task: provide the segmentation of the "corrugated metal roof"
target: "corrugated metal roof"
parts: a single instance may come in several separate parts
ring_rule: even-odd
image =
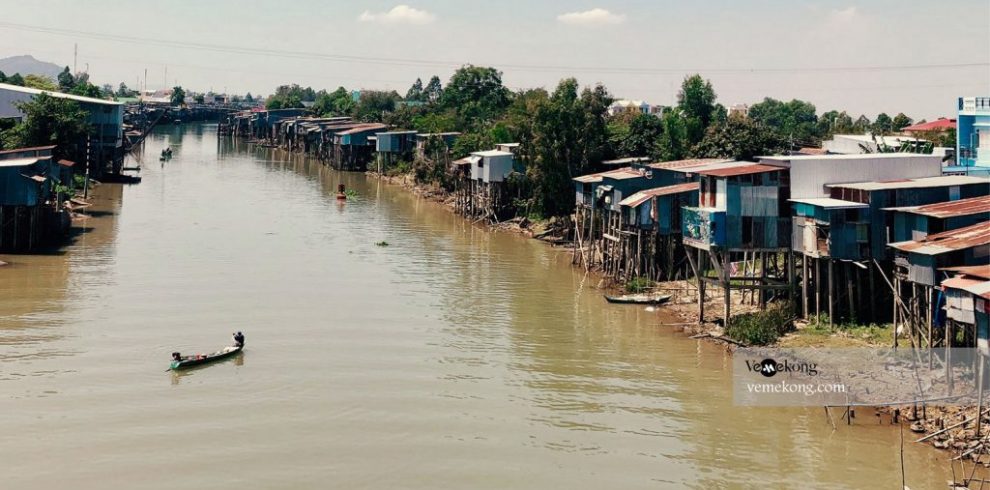
[[[867,204],[830,198],[804,198],[800,199],[788,199],[791,202],[807,204],[828,209],[842,209],[865,208],[869,207]]]
[[[902,128],[901,131],[910,132],[920,132],[938,130],[956,129],[956,119],[939,118],[938,120],[916,124]]]
[[[354,127],[337,133],[339,135],[350,135],[362,132],[381,129],[387,128],[387,126],[383,124],[373,123],[366,123]]]
[[[942,268],[941,270],[956,272],[966,275],[978,277],[986,279],[990,279],[990,264],[987,265],[965,266]]]
[[[602,165],[620,165],[634,163],[647,162],[651,159],[648,157],[625,157],[616,159],[602,161]]]
[[[960,275],[942,281],[941,286],[945,289],[947,288],[968,290],[969,287],[976,286],[981,284],[988,283],[988,281],[964,277]]]
[[[95,98],[63,93],[55,91],[49,91],[36,89],[14,85],[0,83],[0,90],[6,90],[34,95],[38,95],[44,93],[56,98],[67,99],[81,102],[115,106],[121,106],[124,104],[119,102]]]
[[[482,151],[473,152],[470,154],[485,157],[508,156],[513,156],[513,153],[503,151],[495,150],[488,150]]]
[[[626,167],[617,169],[591,174],[576,177],[571,180],[581,183],[586,183],[601,182],[603,177],[607,177],[618,180],[622,180],[639,177],[644,177],[643,173],[630,167]]]
[[[933,217],[942,219],[951,217],[966,216],[983,213],[990,214],[990,195],[979,197],[931,204],[920,206],[914,206],[894,208],[885,208],[885,210],[892,210]]]
[[[733,160],[729,159],[710,158],[706,159],[689,159],[651,163],[647,165],[651,168],[658,169],[677,169],[687,167],[693,167],[718,163],[723,163],[732,162]]]
[[[990,245],[990,221],[975,224],[971,226],[930,235],[921,240],[901,242],[890,244],[892,248],[912,253],[926,255],[934,255],[971,248],[982,245]]]
[[[699,189],[699,182],[692,182],[690,183],[685,183],[645,190],[637,192],[619,202],[619,206],[627,206],[636,207],[648,200],[654,197],[696,191]]]
[[[602,182],[602,173],[595,173],[593,174],[589,174],[576,177],[571,180],[581,183],[585,183]]]
[[[18,153],[32,151],[39,151],[50,150],[54,149],[57,145],[50,145],[48,146],[42,146],[21,148],[17,148],[0,151],[0,155],[7,154]]]
[[[4,160],[0,160],[0,167],[8,167],[27,166],[32,165],[39,161],[39,157],[29,157],[25,158],[21,158]]]
[[[704,170],[700,170],[695,172],[702,175],[718,177],[729,177],[743,175],[755,174],[780,171],[785,170],[783,167],[760,164],[751,164],[746,165]]]
[[[955,175],[957,176],[947,176],[927,177],[911,179],[903,179],[892,181],[869,182],[836,184],[826,184],[826,187],[833,188],[844,188],[869,191],[917,188],[954,186],[956,185],[979,184],[981,183],[990,185],[990,178],[971,176]]]
[[[943,289],[959,289],[984,298],[990,298],[990,281],[978,279],[974,279],[958,276],[942,281],[941,285]]]

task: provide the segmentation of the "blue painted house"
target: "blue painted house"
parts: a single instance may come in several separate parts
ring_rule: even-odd
[[[968,167],[969,172],[973,170],[990,172],[990,97],[959,97],[958,102],[957,133],[957,144],[956,153],[959,167]]]
[[[990,220],[990,195],[978,197],[918,206],[911,206],[885,209],[893,216],[893,227],[892,240],[896,242],[921,239],[928,235],[970,226],[980,222]]]
[[[813,258],[828,258],[848,260],[860,260],[869,257],[869,208],[867,204],[830,198],[790,199],[793,211],[791,244],[794,251]]]
[[[786,168],[749,162],[731,162],[706,167],[692,172],[699,176],[699,202],[697,207],[683,207],[682,232],[685,245],[704,250],[718,249],[725,250],[776,250],[790,246],[790,218],[787,202],[789,195],[788,173]]]
[[[909,282],[929,287],[938,286],[944,278],[940,270],[952,267],[986,265],[990,259],[990,220],[971,226],[929,235],[919,240],[891,243],[890,247],[895,250],[895,274]]]
[[[891,256],[886,246],[894,237],[888,235],[894,229],[893,216],[889,213],[885,213],[883,209],[910,206],[916,206],[982,196],[990,194],[990,179],[976,176],[940,176],[911,179],[904,179],[881,182],[870,182],[835,184],[826,184],[830,197],[837,200],[854,202],[869,205],[865,221],[869,223],[868,235],[869,251],[863,258],[885,259]]]

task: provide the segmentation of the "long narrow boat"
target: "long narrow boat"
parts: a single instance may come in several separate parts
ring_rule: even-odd
[[[207,355],[202,355],[182,356],[180,360],[173,360],[170,367],[171,370],[179,370],[214,362],[232,357],[239,353],[243,350],[243,346],[231,346]]]
[[[637,294],[627,294],[614,296],[606,295],[605,298],[609,303],[622,304],[643,304],[652,305],[661,304],[666,302],[672,297],[669,295]]]

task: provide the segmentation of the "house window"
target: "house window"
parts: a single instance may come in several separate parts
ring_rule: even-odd
[[[858,243],[868,243],[868,235],[869,229],[868,224],[864,223],[856,224],[856,239]]]

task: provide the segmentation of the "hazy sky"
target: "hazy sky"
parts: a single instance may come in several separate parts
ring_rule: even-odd
[[[669,105],[683,76],[696,71],[711,79],[722,104],[753,103],[765,97],[809,99],[821,111],[836,109],[868,114],[904,112],[917,119],[953,115],[959,95],[990,95],[990,0],[805,1],[799,0],[586,0],[560,1],[512,0],[476,2],[446,0],[354,1],[281,0],[264,2],[215,0],[120,1],[0,0],[0,57],[25,54],[71,67],[74,43],[78,43],[78,68],[88,66],[93,82],[135,85],[147,69],[148,88],[162,88],[166,64],[169,85],[177,83],[193,90],[271,93],[277,85],[291,83],[331,89],[335,87],[393,89],[403,93],[416,78],[437,74],[445,81],[460,63],[491,65],[504,71],[504,83],[513,88],[553,86],[563,77],[574,76],[584,85],[602,81],[616,96]]]

